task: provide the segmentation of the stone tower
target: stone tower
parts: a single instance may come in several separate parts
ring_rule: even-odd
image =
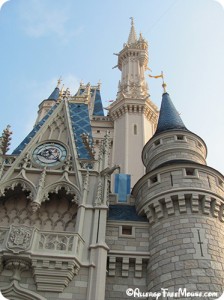
[[[224,282],[224,203],[224,178],[218,171],[206,165],[206,158],[207,150],[206,145],[200,137],[187,129],[182,121],[171,100],[169,95],[166,91],[163,95],[157,130],[145,146],[142,153],[142,157],[146,170],[146,174],[137,183],[134,188],[133,194],[136,200],[135,205],[139,214],[146,214],[149,222],[149,245],[150,258],[147,271],[148,285],[148,291],[159,291],[163,288],[168,288],[170,292],[177,292],[179,288],[185,288],[190,292],[216,292],[220,295],[223,290]],[[205,297],[205,299],[216,299],[219,297]],[[186,299],[199,299],[193,296]],[[185,299],[184,294],[180,299]],[[170,299],[165,297],[161,299]]]
[[[153,134],[154,133],[157,121],[158,113],[157,107],[151,101],[148,93],[148,89],[144,74],[147,68],[148,60],[148,44],[141,34],[137,39],[133,19],[132,20],[131,28],[127,43],[124,45],[122,50],[117,54],[118,58],[118,64],[117,66],[121,72],[121,80],[119,81],[117,97],[116,99],[109,108],[110,115],[114,122],[114,135],[112,160],[114,164],[120,165],[121,173],[127,174],[131,175],[131,186],[133,186],[136,182],[144,173],[144,167],[142,163],[140,154],[144,145]]]

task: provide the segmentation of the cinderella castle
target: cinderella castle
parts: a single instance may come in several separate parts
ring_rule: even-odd
[[[0,140],[0,289],[6,299],[15,300],[119,300],[139,298],[144,299],[172,299],[179,290],[179,299],[218,299],[224,290],[224,178],[222,174],[206,164],[207,147],[203,139],[187,128],[174,105],[164,83],[160,110],[153,102],[149,95],[145,75],[148,64],[148,44],[141,34],[137,37],[133,20],[129,35],[121,51],[117,55],[117,66],[121,73],[116,100],[110,103],[106,116],[102,103],[100,86],[81,83],[76,94],[71,95],[68,89],[63,91],[59,83],[49,96],[40,103],[35,124],[32,130],[11,154],[7,154],[10,137],[10,128],[5,128]]]

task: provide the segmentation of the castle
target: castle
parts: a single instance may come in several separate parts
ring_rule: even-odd
[[[95,86],[81,83],[77,93],[72,96],[68,90],[63,91],[60,87],[60,81],[49,97],[40,103],[36,122],[33,129],[11,154],[6,154],[10,136],[10,128],[5,129],[0,141],[0,266],[0,288],[3,295],[9,300],[54,300],[58,299],[85,300],[118,300],[140,298],[142,293],[142,299],[173,299],[172,293],[182,289],[190,293],[181,294],[178,299],[201,299],[197,293],[203,293],[203,299],[217,299],[222,293],[224,285],[224,176],[206,164],[207,147],[202,138],[187,129],[163,84],[164,91],[160,111],[150,98],[145,77],[148,64],[148,44],[141,34],[137,37],[133,19],[128,39],[119,53],[117,66],[121,73],[116,99],[108,106],[108,115],[104,114],[99,83]],[[170,294],[158,294],[166,288]]]

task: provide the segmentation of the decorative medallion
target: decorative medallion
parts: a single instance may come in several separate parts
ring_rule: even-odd
[[[7,248],[15,253],[17,253],[28,250],[31,244],[33,233],[34,228],[30,228],[30,227],[24,225],[20,226],[11,225],[7,242],[6,246]]]

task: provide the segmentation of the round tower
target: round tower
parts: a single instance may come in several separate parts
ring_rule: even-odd
[[[149,221],[150,241],[150,261],[148,267],[148,291],[163,293],[161,299],[171,299],[167,293],[182,292],[178,299],[216,299],[222,294],[224,283],[224,176],[206,164],[207,147],[203,140],[186,128],[171,100],[169,94],[165,92],[163,96],[157,129],[155,133],[145,146],[142,153],[143,162],[146,168],[146,173],[136,184],[133,189],[133,194],[136,199],[136,208],[139,214],[146,214]],[[200,298],[197,293],[202,293]],[[169,289],[165,291],[160,289]]]

